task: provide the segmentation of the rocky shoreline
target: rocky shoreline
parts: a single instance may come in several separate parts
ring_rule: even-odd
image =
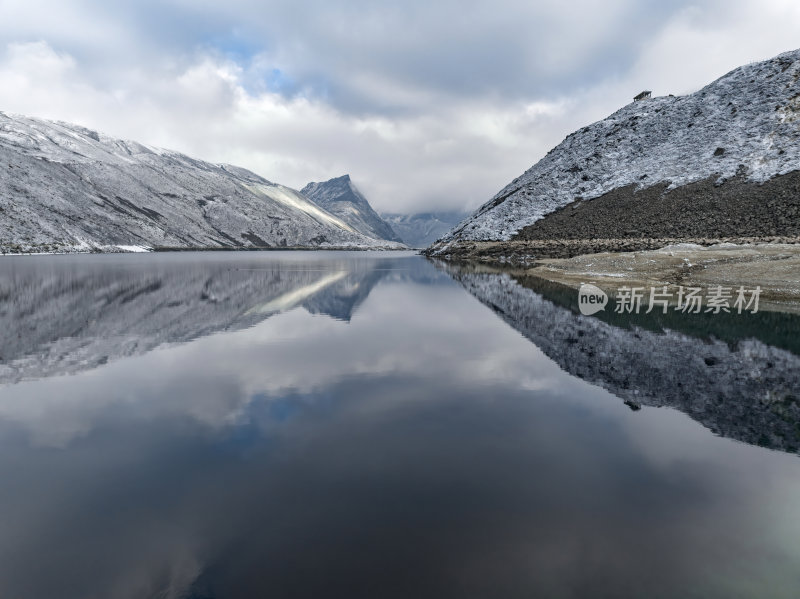
[[[760,310],[800,313],[800,243],[737,244],[725,243],[709,246],[682,243],[653,250],[619,252],[615,251],[584,254],[568,258],[542,258],[528,262],[517,261],[500,264],[502,255],[490,259],[468,260],[455,260],[451,258],[452,262],[479,264],[490,271],[496,268],[516,276],[531,277],[577,289],[584,283],[591,283],[614,295],[622,287],[660,288],[666,286],[696,287],[707,291],[718,286],[734,289],[743,286],[750,290],[760,286]]]
[[[423,251],[424,255],[455,261],[476,261],[486,263],[531,265],[544,259],[565,258],[601,253],[655,250],[678,244],[694,244],[700,246],[712,246],[722,244],[744,245],[749,244],[800,244],[800,236],[785,236],[749,237],[659,237],[575,239],[538,239],[502,241],[454,241],[445,248],[432,246]]]

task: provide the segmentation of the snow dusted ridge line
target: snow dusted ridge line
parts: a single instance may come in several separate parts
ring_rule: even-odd
[[[693,94],[680,97],[660,97],[629,104],[607,118],[574,132],[526,172],[504,188],[472,216],[443,237],[434,248],[437,254],[445,254],[453,241],[507,241],[523,228],[577,199],[593,199],[630,184],[642,188],[668,182],[670,190],[714,176],[719,184],[740,174],[753,183],[762,183],[774,177],[800,169],[800,50],[793,50],[770,60],[740,67]]]
[[[116,139],[80,126],[0,112],[0,253],[46,253],[96,251],[140,251],[146,248],[253,248],[302,247],[402,249],[403,245],[363,234],[338,217],[321,208],[298,191],[271,182],[247,170],[235,166],[207,163],[176,152]]]

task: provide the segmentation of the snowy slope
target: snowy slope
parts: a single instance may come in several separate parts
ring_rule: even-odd
[[[660,97],[629,104],[607,118],[576,131],[527,171],[500,191],[469,219],[452,230],[438,246],[438,253],[445,253],[448,243],[460,240],[509,240],[521,229],[579,198],[588,200],[632,184],[641,188],[668,182],[671,189],[711,177],[721,183],[739,174],[755,184],[800,169],[800,50],[795,50],[766,61],[740,67],[695,93],[680,97]]]
[[[352,182],[348,174],[323,182],[311,182],[300,191],[305,195],[327,211],[349,224],[355,230],[370,237],[398,242],[402,241],[389,224],[382,219],[373,209],[369,203]]]
[[[183,154],[110,138],[76,125],[0,113],[0,251],[106,249],[116,246],[152,247],[379,246],[392,245],[360,234],[340,219],[322,209],[296,191],[268,181],[245,169],[195,160]]]

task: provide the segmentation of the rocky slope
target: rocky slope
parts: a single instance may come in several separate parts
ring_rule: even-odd
[[[39,251],[111,250],[142,247],[206,248],[328,246],[369,247],[393,245],[362,234],[294,190],[272,183],[245,169],[195,160],[183,154],[108,137],[103,134],[74,125],[0,113],[0,252]]]
[[[319,183],[313,182],[308,184],[300,191],[306,196],[330,213],[336,216],[355,230],[369,237],[398,242],[402,241],[389,224],[382,219],[373,209],[369,203],[352,182],[348,174],[328,181]]]
[[[800,237],[800,72],[800,49],[766,61],[740,67],[695,93],[681,97],[661,97],[631,103],[605,119],[576,131],[431,248],[431,253],[439,255],[457,254],[470,246],[480,253],[482,244],[507,241],[514,252],[524,252],[526,246],[535,247],[534,254],[551,255],[544,241],[564,239],[604,240],[666,238],[677,241],[698,241],[745,237]]]
[[[385,220],[406,244],[414,248],[426,248],[448,232],[455,226],[468,217],[469,213],[454,211],[456,212],[436,212],[409,214],[381,213],[381,217]]]

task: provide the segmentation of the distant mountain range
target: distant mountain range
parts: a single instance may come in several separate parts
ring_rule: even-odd
[[[256,248],[301,247],[398,248],[402,245],[358,228],[325,210],[299,192],[267,180],[243,168],[197,160],[183,154],[112,138],[76,125],[0,113],[0,252],[60,251],[113,251],[142,248]]]
[[[300,191],[307,197],[326,210],[362,233],[375,238],[401,242],[413,248],[425,248],[447,232],[470,214],[465,212],[434,212],[410,214],[388,213],[377,214],[353,183],[349,175],[345,175],[320,183],[309,183]]]
[[[389,214],[383,219],[355,186],[349,175],[307,184],[301,192],[267,180],[241,167],[204,162],[180,153],[109,137],[81,126],[0,112],[0,253],[137,251],[160,249],[351,248],[401,249],[405,246],[424,248],[467,215],[447,212],[407,215]]]
[[[447,233],[451,229],[470,215],[466,212],[454,211],[450,212],[433,212],[410,214],[382,213],[382,217],[408,246],[415,248],[425,248]]]
[[[665,241],[691,241],[699,243],[738,238],[769,240],[777,236],[800,239],[800,52],[795,50],[761,62],[740,67],[693,94],[681,97],[667,96],[632,102],[605,119],[574,132],[527,171],[515,179],[429,250],[439,256],[501,258],[532,251],[539,255],[559,255],[558,240],[587,240],[583,253],[614,248],[615,239],[636,239],[640,248],[666,245]]]

